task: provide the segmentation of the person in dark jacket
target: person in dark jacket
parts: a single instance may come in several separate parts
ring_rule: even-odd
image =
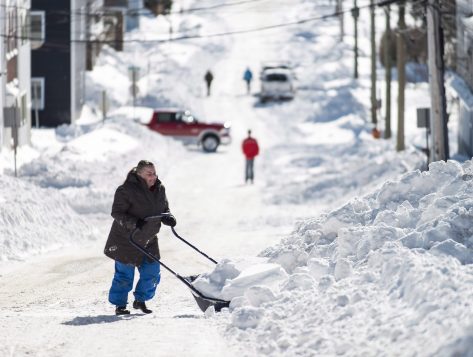
[[[251,130],[248,130],[248,137],[243,140],[242,146],[242,150],[244,154],[246,159],[245,172],[245,183],[249,181],[253,184],[254,178],[254,161],[255,157],[259,154],[259,147],[256,139],[251,136]]]
[[[206,75],[205,73],[204,79],[206,83],[207,87],[207,96],[210,96],[211,92],[211,84],[214,78],[214,77],[211,71],[209,70],[207,70]]]
[[[133,308],[139,309],[145,313],[153,312],[147,308],[145,302],[154,297],[156,288],[160,281],[160,263],[151,260],[129,243],[129,235],[135,228],[139,228],[134,239],[149,252],[159,259],[160,257],[157,235],[162,223],[174,227],[177,221],[170,212],[164,186],[157,177],[154,163],[142,159],[136,167],[129,172],[124,183],[116,189],[111,214],[114,219],[104,250],[105,255],[115,260],[115,273],[109,293],[109,302],[116,306],[115,315],[125,315],[131,313],[126,308],[129,293],[133,287],[134,273],[137,266],[140,275],[139,280],[135,288]],[[145,217],[158,215],[169,212],[167,216],[157,221],[144,221]]]

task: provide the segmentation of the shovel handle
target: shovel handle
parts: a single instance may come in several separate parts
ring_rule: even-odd
[[[218,262],[205,253],[200,250],[195,246],[186,240],[178,234],[174,228],[175,227],[171,227],[171,229],[174,235],[179,239],[206,258],[212,262],[216,264],[218,264]],[[145,221],[151,221],[155,220],[160,219],[163,217],[170,215],[170,213],[161,213],[163,214],[153,216],[149,216],[144,218]]]
[[[209,256],[205,253],[200,250],[192,244],[177,234],[177,233],[174,228],[175,227],[171,227],[171,229],[174,235],[179,239],[185,243],[198,252],[209,260],[216,264],[218,264],[218,262]]]
[[[159,259],[155,256],[149,252],[142,246],[134,240],[134,235],[138,232],[139,228],[135,228],[129,235],[129,242],[146,256],[151,259],[158,263],[177,278],[189,288],[196,295],[203,299],[210,301],[214,304],[219,303],[225,303],[227,307],[230,302],[216,298],[208,297],[203,294],[198,290],[185,278],[165,264]],[[159,216],[154,216],[145,218],[145,220],[151,220],[148,218],[159,218],[163,216],[161,215]]]

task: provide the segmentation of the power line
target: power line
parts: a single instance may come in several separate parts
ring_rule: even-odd
[[[334,18],[346,13],[351,13],[352,9],[351,8],[346,10],[338,11],[325,15],[307,18],[291,22],[277,24],[273,25],[263,26],[251,29],[239,30],[203,35],[184,35],[168,39],[149,39],[151,40],[141,39],[115,40],[81,40],[75,39],[63,42],[90,43],[115,44],[118,43],[165,43],[186,40],[221,37],[252,33],[264,31],[280,28],[298,25],[306,23]],[[358,6],[357,9],[362,9],[385,6],[399,2],[399,0],[386,0],[373,5],[369,4],[364,6]],[[0,37],[9,38],[13,38],[25,40],[31,40],[32,38],[17,36],[11,36],[0,33]],[[245,0],[239,3],[239,4],[250,1]],[[38,40],[36,37],[33,40]]]

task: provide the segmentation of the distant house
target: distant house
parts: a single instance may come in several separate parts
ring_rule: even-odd
[[[31,51],[28,33],[28,15],[30,4],[30,0],[0,0],[0,30],[4,37],[0,43],[0,70],[1,76],[0,103],[2,110],[0,116],[0,146],[11,146],[13,140],[17,138],[17,144],[21,145],[30,143],[31,121],[30,109],[31,105],[30,87],[30,55]]]
[[[87,20],[87,6],[88,0],[63,0],[59,1],[43,0],[31,0],[31,38],[35,39],[31,56],[31,66],[33,105],[33,116],[38,116],[40,126],[53,127],[63,124],[71,124],[80,116],[85,98],[86,46],[87,34],[86,28]]]
[[[452,82],[452,86],[458,94],[459,100],[459,111],[458,146],[460,154],[473,158],[473,63],[473,7],[470,0],[457,0],[456,5],[456,24],[457,30],[456,53],[456,71],[463,80],[456,80]]]

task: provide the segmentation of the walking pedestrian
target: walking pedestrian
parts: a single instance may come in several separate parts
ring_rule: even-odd
[[[129,234],[136,228],[140,228],[135,237],[137,241],[156,257],[160,258],[157,236],[162,223],[173,227],[177,224],[174,216],[170,214],[159,221],[146,222],[145,217],[162,214],[170,211],[164,187],[157,176],[154,164],[150,161],[142,160],[129,172],[124,183],[116,189],[111,214],[114,219],[104,250],[105,255],[115,260],[115,271],[111,287],[109,291],[109,302],[116,306],[115,315],[126,315],[131,313],[126,308],[129,293],[133,288],[135,268],[139,271],[139,279],[134,291],[134,297],[133,308],[138,309],[147,314],[153,312],[147,308],[145,302],[153,298],[157,287],[160,281],[160,266],[158,262],[152,261],[134,247],[129,241]]]
[[[246,159],[245,172],[245,184],[249,181],[254,182],[254,161],[255,157],[259,154],[259,147],[256,139],[251,136],[251,130],[248,130],[248,136],[244,140],[242,144],[242,150],[244,154]]]
[[[247,67],[244,73],[243,78],[246,83],[247,87],[247,94],[250,94],[251,90],[251,83],[253,76],[253,75],[249,67]]]
[[[211,92],[211,84],[214,78],[214,77],[211,71],[209,70],[207,70],[206,75],[205,73],[204,79],[206,83],[207,87],[207,96],[210,96]]]

